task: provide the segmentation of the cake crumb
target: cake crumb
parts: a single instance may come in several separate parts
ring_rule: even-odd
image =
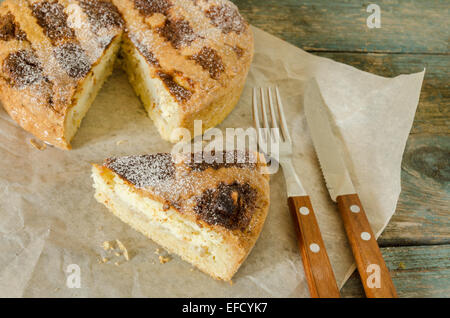
[[[229,282],[230,286],[234,285],[233,284],[233,281],[231,279]]]
[[[116,142],[116,145],[119,146],[122,144],[127,142],[127,140],[120,140]]]
[[[119,262],[115,262],[114,265],[116,266],[120,266],[120,263]]]
[[[113,247],[110,241],[104,241],[102,245],[104,250],[106,251],[114,249],[113,248]]]
[[[159,259],[160,263],[163,264],[164,264],[170,261],[171,259],[169,256],[165,257],[166,256],[161,256],[160,254]]]
[[[34,139],[30,139],[30,142],[32,146],[41,151],[45,150],[46,149],[46,145],[45,143],[41,143]]]
[[[398,266],[398,269],[406,269],[405,263],[404,262],[400,262]]]
[[[99,262],[97,263],[102,264],[106,263],[110,260],[108,258],[104,257],[103,257],[97,261]]]
[[[103,249],[107,252],[106,255],[111,257],[109,259],[103,256],[103,263],[109,262],[112,256],[112,259],[120,258],[119,261],[123,260],[123,258],[127,261],[131,260],[130,259],[129,253],[127,249],[123,243],[120,240],[116,239],[117,240],[109,241],[104,241],[102,245]]]
[[[120,240],[116,239],[116,242],[119,249],[122,253],[122,254],[127,261],[129,261],[130,260],[128,251],[124,244],[123,244]]]
[[[155,250],[155,254],[159,255],[161,251],[161,250],[162,249],[158,248]]]

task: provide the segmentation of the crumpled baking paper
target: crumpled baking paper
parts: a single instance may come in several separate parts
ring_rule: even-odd
[[[49,147],[41,151],[31,145],[32,136],[21,130],[0,107],[0,297],[308,297],[309,293],[298,248],[294,225],[288,210],[285,184],[281,170],[271,177],[271,208],[262,233],[253,250],[230,284],[214,280],[172,254],[170,262],[160,264],[157,253],[168,256],[154,243],[121,222],[94,199],[91,176],[91,163],[100,163],[105,157],[171,151],[171,144],[163,142],[121,70],[117,70],[104,86],[74,139],[72,151],[64,151]],[[392,78],[385,78],[360,71],[352,67],[309,54],[254,27],[256,44],[254,60],[243,95],[237,107],[219,127],[251,127],[251,87],[279,85],[293,141],[295,168],[311,198],[338,283],[341,287],[354,269],[352,255],[335,205],[329,198],[309,134],[303,110],[304,87],[308,80],[315,76],[339,132],[351,177],[359,194],[374,232],[378,236],[386,226],[395,210],[400,191],[400,175],[402,156],[418,103],[424,72]],[[102,242],[119,239],[126,247],[131,258],[127,261],[102,248]],[[103,256],[111,260],[104,263]]]

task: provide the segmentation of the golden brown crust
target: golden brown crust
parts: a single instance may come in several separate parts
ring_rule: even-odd
[[[95,8],[80,6],[76,0],[5,0],[0,6],[0,16],[14,16],[14,36],[0,36],[0,99],[7,112],[25,129],[40,139],[63,149],[70,149],[70,141],[64,138],[65,118],[69,110],[73,105],[79,88],[88,77],[91,70],[101,59],[109,44],[122,33],[122,22],[106,23],[111,20],[103,20],[95,25],[91,23]],[[14,75],[14,70],[5,66],[10,59],[20,51],[26,52],[21,56],[33,56],[39,66],[31,68],[29,59],[17,59],[16,67],[26,80],[19,80]],[[109,11],[103,7],[103,12]],[[112,14],[109,19],[116,16]]]
[[[179,105],[178,116],[178,127],[188,128],[192,133],[194,119],[204,120],[203,130],[219,124],[236,105],[243,87],[253,56],[253,36],[250,28],[232,3],[226,0],[200,0],[196,1],[174,0],[160,0],[156,1],[140,0],[5,0],[0,6],[0,15],[3,21],[0,27],[0,100],[8,113],[25,129],[40,139],[63,149],[70,149],[70,141],[65,138],[66,117],[76,101],[76,97],[95,65],[100,61],[108,47],[117,36],[121,36],[123,27],[126,27],[127,35],[151,67],[153,77],[158,78]],[[172,141],[178,141],[177,136]]]
[[[152,6],[146,6],[147,0],[112,0],[123,14],[127,27],[127,36],[146,59],[153,77],[162,79],[174,98],[180,105],[181,118],[178,127],[188,128],[193,133],[193,121],[198,118],[204,121],[204,129],[217,125],[227,116],[237,103],[253,58],[253,34],[248,24],[240,15],[235,5],[229,1],[221,0],[198,1],[168,0],[154,1]],[[174,88],[169,84],[178,85]]]
[[[254,244],[261,230],[266,217],[270,200],[269,180],[264,159],[260,154],[255,157],[239,152],[232,153],[228,152],[223,158],[229,158],[222,163],[207,163],[200,161],[192,155],[178,154],[173,157],[169,154],[162,154],[124,157],[107,159],[103,166],[96,166],[101,174],[116,174],[133,188],[136,193],[162,203],[168,209],[175,209],[190,221],[195,222],[200,226],[208,228],[218,232],[239,251],[243,261],[248,251]],[[236,162],[236,158],[243,159],[242,163]],[[224,154],[218,153],[218,157]]]

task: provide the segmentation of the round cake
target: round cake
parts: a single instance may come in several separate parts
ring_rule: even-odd
[[[189,132],[194,137],[194,120],[202,120],[203,131],[220,123],[232,110],[239,100],[253,56],[253,36],[249,25],[240,15],[235,5],[226,0],[5,0],[0,6],[0,99],[5,109],[18,124],[41,140],[63,149],[70,149],[70,143],[103,83],[111,73],[118,55],[131,84],[164,139],[176,143]]]

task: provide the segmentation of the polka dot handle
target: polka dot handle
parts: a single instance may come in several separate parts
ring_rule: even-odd
[[[314,298],[336,298],[340,297],[339,290],[337,286],[336,281],[325,247],[309,196],[301,196],[299,197],[292,197],[288,198],[289,207],[297,230],[298,242],[303,262],[305,272],[311,296]]]
[[[350,244],[365,291],[367,297],[372,298],[389,298],[398,297],[389,272],[369,223],[362,205],[357,194],[337,196],[338,209],[342,218],[347,236]]]

